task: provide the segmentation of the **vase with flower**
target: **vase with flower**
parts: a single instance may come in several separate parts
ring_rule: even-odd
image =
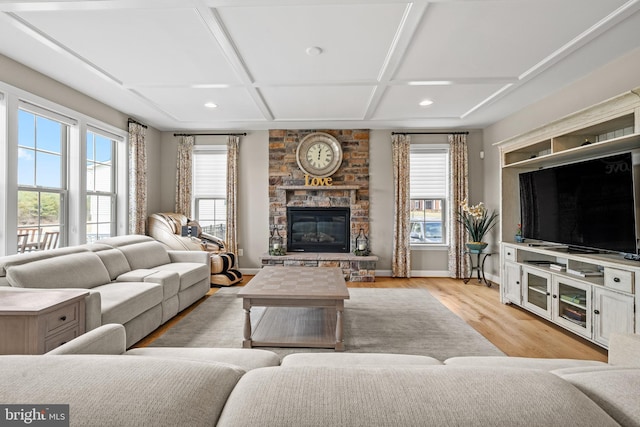
[[[475,205],[469,206],[466,199],[460,205],[460,209],[458,212],[458,220],[464,227],[468,233],[470,241],[465,244],[470,252],[480,252],[486,248],[488,243],[483,240],[485,236],[495,225],[497,221],[498,215],[495,211],[489,212],[482,202]]]
[[[524,242],[524,238],[522,234],[522,226],[521,224],[517,224],[517,228],[515,236],[515,242],[518,243],[522,243]]]

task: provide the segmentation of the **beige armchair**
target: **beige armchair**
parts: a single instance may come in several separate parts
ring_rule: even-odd
[[[197,221],[189,220],[185,215],[177,213],[156,213],[148,216],[147,231],[148,235],[172,249],[179,250],[206,251],[211,254],[211,284],[219,286],[229,286],[242,282],[242,275],[236,268],[236,255],[226,251],[224,240],[203,232]]]

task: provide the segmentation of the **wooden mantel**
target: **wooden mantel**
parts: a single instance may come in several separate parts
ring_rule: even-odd
[[[283,185],[281,186],[276,186],[276,190],[289,191],[349,191],[352,205],[356,203],[356,194],[360,187],[356,185],[342,185],[320,186],[296,185]]]

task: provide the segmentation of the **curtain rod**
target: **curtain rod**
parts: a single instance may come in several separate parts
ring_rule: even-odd
[[[175,133],[172,135],[177,136],[245,136],[248,134],[246,133],[201,133],[195,134],[179,133]]]
[[[147,127],[148,129],[148,126],[143,124],[144,123],[141,123],[131,118],[129,118],[128,121],[128,123],[134,123],[139,125],[146,129]]]
[[[392,132],[392,135],[420,135],[441,134],[447,134],[458,135],[460,134],[467,135],[469,134],[468,130],[463,132]]]

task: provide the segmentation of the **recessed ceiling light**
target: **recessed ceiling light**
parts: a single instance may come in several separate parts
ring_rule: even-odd
[[[418,104],[423,107],[429,106],[433,104],[433,101],[428,99],[425,99]]]
[[[223,88],[227,88],[231,87],[227,84],[194,84],[189,87],[196,89],[205,89],[212,88],[210,89]]]
[[[218,105],[212,102],[206,102],[204,105],[205,107],[210,108],[217,108],[218,106]]]
[[[408,82],[408,85],[419,86],[426,86],[435,85],[433,86],[442,85],[450,85],[454,83],[452,81],[438,80],[434,80],[432,81],[412,81]]]
[[[316,56],[320,55],[323,51],[322,48],[315,46],[311,46],[306,49],[306,54],[309,56]]]

